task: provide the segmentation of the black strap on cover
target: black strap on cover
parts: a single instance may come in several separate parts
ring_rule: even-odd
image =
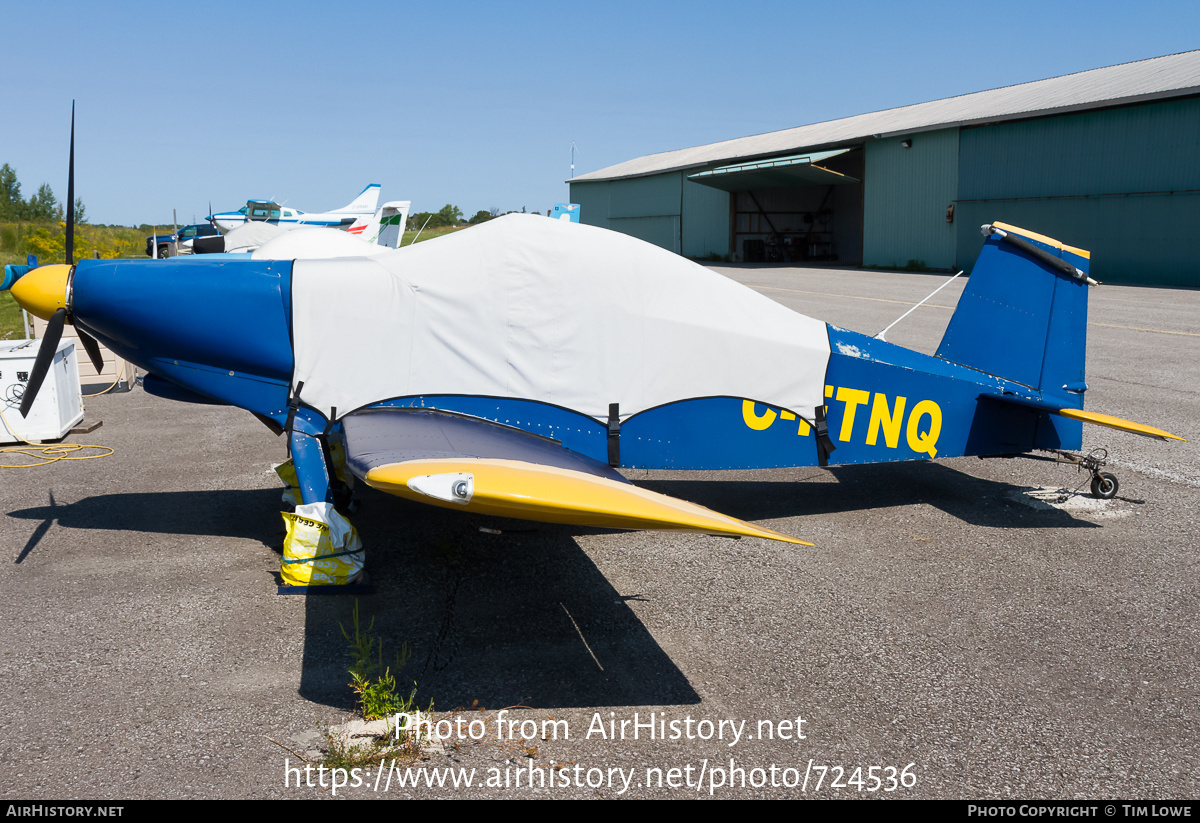
[[[620,430],[619,403],[610,403],[607,427],[608,447],[608,462],[610,466],[615,468],[620,466]]]
[[[289,399],[288,406],[289,410],[284,427],[284,431],[288,436],[288,440],[287,451],[290,458],[291,453],[290,438],[293,429],[295,415],[298,409],[300,396],[304,383],[303,380],[297,384],[295,391]]]
[[[1001,235],[1001,239],[1050,268],[1060,272],[1069,277],[1076,280],[1081,280],[1086,277],[1069,262],[1054,255],[1012,232],[1005,232]]]
[[[815,423],[814,427],[816,439],[819,466],[824,467],[828,465],[828,456],[836,447],[829,436],[826,415],[827,406],[816,407],[814,415]]]

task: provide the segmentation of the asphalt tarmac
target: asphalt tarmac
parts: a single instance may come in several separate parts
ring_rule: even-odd
[[[284,442],[238,409],[174,404],[137,391],[87,400],[87,419],[103,427],[66,441],[111,446],[112,457],[0,472],[0,741],[0,782],[6,799],[431,797],[1194,798],[1200,794],[1197,562],[1199,462],[1200,291],[1103,286],[1091,292],[1088,407],[1164,428],[1190,441],[1166,444],[1091,426],[1084,447],[1105,446],[1122,487],[1115,501],[1035,501],[1026,490],[1087,487],[1073,467],[1035,461],[966,459],[835,469],[630,474],[640,484],[814,541],[814,549],[764,541],[482,522],[364,490],[356,517],[377,593],[357,599],[390,657],[406,642],[412,654],[400,677],[456,736],[399,770],[333,777],[300,759],[323,727],[345,721],[352,705],[344,637],[355,598],[277,596],[275,586],[284,526],[273,464],[285,460]],[[806,314],[866,333],[876,333],[943,281],[939,276],[835,269],[724,267],[719,270]],[[887,334],[891,342],[933,352],[961,291],[961,278]]]

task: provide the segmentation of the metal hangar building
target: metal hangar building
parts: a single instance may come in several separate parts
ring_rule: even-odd
[[[777,263],[827,261],[848,265],[953,270],[969,267],[982,243],[979,225],[997,220],[1028,228],[1092,251],[1092,276],[1101,281],[1200,287],[1200,262],[1189,239],[1200,227],[1200,51],[1192,51],[769,133],[644,156],[570,179],[571,201],[581,205],[581,221],[627,233],[688,257]]]

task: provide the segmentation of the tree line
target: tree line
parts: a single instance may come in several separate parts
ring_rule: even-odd
[[[476,225],[502,215],[502,211],[495,207],[489,210],[480,210],[468,220],[457,206],[447,204],[437,212],[422,212],[410,215],[407,228],[411,230],[419,230],[423,227],[428,228],[434,228],[453,227],[465,225]],[[526,209],[522,206],[521,213],[526,213]]]
[[[21,196],[21,186],[14,169],[6,163],[0,166],[0,221],[10,222],[15,221],[46,222],[64,220],[64,209],[48,184],[43,183],[32,197],[26,200]],[[77,197],[75,201],[74,213],[75,221],[81,224],[86,222],[85,208],[82,199]]]

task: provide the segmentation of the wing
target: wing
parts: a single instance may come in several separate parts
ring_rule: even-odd
[[[565,448],[552,440],[478,418],[427,409],[373,408],[351,414],[342,420],[347,440],[347,464],[354,475],[375,488],[422,503],[503,517],[621,529],[655,529],[759,537],[804,545],[810,543],[674,498],[636,487],[609,466]]]

